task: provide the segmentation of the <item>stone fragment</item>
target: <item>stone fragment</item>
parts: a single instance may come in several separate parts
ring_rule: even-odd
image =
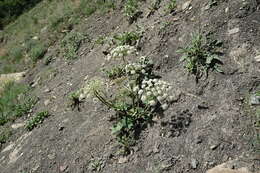
[[[253,105],[260,105],[260,96],[259,96],[256,94],[252,95],[251,94],[250,100],[250,104]]]
[[[196,159],[192,158],[191,161],[190,165],[191,163],[191,167],[192,169],[196,169],[199,163]]]
[[[234,28],[228,31],[229,36],[230,35],[231,35],[235,34],[239,32],[239,28]]]
[[[182,10],[184,10],[188,8],[190,6],[191,2],[192,1],[189,1],[185,2],[182,6]]]
[[[118,161],[119,165],[120,164],[128,162],[128,158],[126,157],[120,157]]]
[[[254,58],[256,62],[260,62],[260,55],[259,55],[255,57]]]
[[[12,124],[12,126],[10,126],[14,129],[17,129],[22,127],[26,124],[24,123],[15,123],[17,124]]]

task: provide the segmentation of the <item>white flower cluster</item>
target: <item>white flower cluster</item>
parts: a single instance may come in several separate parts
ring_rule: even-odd
[[[125,69],[126,73],[132,75],[137,74],[141,74],[145,75],[149,74],[147,72],[151,70],[151,68],[153,65],[153,64],[152,60],[148,60],[145,56],[141,56],[143,57],[140,57],[140,61],[136,63],[133,63],[126,65]]]
[[[143,103],[150,106],[150,107],[154,107],[159,104],[163,110],[166,110],[167,109],[169,104],[174,98],[174,97],[169,95],[169,93],[172,89],[172,88],[169,83],[166,82],[161,80],[155,79],[146,79],[142,81],[141,87],[139,87],[137,86],[133,88],[133,91],[137,93]]]
[[[79,96],[79,100],[84,100],[85,98],[89,98],[94,96],[94,92],[97,91],[101,91],[105,89],[104,85],[105,85],[103,80],[98,78],[94,78],[90,80],[85,83],[84,87],[79,90],[78,92]]]
[[[116,59],[121,59],[128,55],[129,55],[136,52],[136,50],[134,46],[124,45],[123,46],[119,46],[111,50],[113,51],[109,52],[111,53],[107,55],[107,60],[109,60],[113,58]]]

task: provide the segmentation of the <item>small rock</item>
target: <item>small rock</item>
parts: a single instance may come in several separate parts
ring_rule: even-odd
[[[203,102],[198,105],[198,109],[208,109],[209,107],[207,103],[205,102]]]
[[[26,124],[24,123],[18,123],[14,124],[11,126],[13,129],[17,129],[22,127]]]
[[[53,154],[48,154],[47,157],[51,160],[55,159],[56,155],[55,153],[51,153]]]
[[[160,145],[158,143],[154,145],[153,149],[153,153],[157,153],[161,150],[159,150]]]
[[[189,1],[185,2],[182,6],[182,10],[184,10],[188,8],[190,6],[191,2],[192,1]]]
[[[235,34],[239,32],[239,28],[234,28],[228,31],[229,36],[230,35]]]
[[[212,150],[215,150],[219,145],[220,144],[218,144],[210,146],[211,151]]]
[[[255,62],[260,62],[260,55],[256,56],[254,59],[257,61]]]
[[[44,105],[47,106],[52,102],[48,99],[44,101]]]
[[[191,167],[192,169],[196,169],[199,163],[196,159],[192,158],[191,161],[190,165],[191,163]]]
[[[40,39],[36,36],[35,35],[32,39],[35,40],[37,40]]]
[[[252,95],[251,94],[250,100],[250,104],[253,105],[260,105],[260,96],[259,96],[256,94]]]
[[[118,160],[119,165],[120,164],[128,162],[128,158],[126,157],[120,157]]]
[[[59,126],[58,130],[61,131],[66,127],[63,126]]]
[[[68,165],[63,165],[59,167],[60,171],[60,172],[64,172],[68,169]]]
[[[44,93],[49,93],[51,90],[48,88],[44,90]]]

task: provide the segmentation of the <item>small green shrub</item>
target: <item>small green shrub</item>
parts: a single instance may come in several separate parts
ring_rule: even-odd
[[[177,7],[176,0],[170,0],[170,1],[167,7],[167,11],[170,13],[176,12],[175,11]]]
[[[44,119],[45,119],[50,116],[49,112],[47,111],[43,111],[38,113],[28,121],[26,125],[26,129],[30,131],[32,130],[44,121]]]
[[[1,145],[2,144],[6,143],[9,138],[12,134],[12,131],[9,129],[5,129],[7,128],[1,130],[0,128],[0,147]]]
[[[127,32],[117,35],[114,36],[114,40],[117,42],[117,45],[135,45],[137,40],[139,40],[141,36],[140,35],[139,33],[135,32]]]
[[[101,0],[81,0],[81,3],[79,11],[82,12],[80,13],[86,16],[90,16],[97,11],[100,11],[104,13],[110,9],[114,9],[115,8],[115,4],[114,0],[105,0],[107,1]]]
[[[29,53],[29,54],[31,58],[34,63],[36,62],[44,56],[47,50],[47,48],[44,44],[40,43],[41,44],[37,44],[32,47]]]
[[[103,71],[106,77],[108,77],[110,79],[116,79],[121,77],[125,75],[125,70],[123,66],[117,66],[119,65],[115,66],[109,69],[103,69]]]
[[[14,62],[18,62],[22,59],[24,55],[22,54],[24,54],[23,50],[24,52],[23,48],[19,47],[13,47],[13,48],[9,50],[8,55],[9,55],[8,59],[9,58]]]
[[[124,14],[127,18],[128,16],[129,22],[129,23],[133,23],[137,18],[139,13],[138,6],[138,0],[127,0],[124,8]]]
[[[204,73],[208,74],[209,69],[215,70],[219,72],[223,72],[219,69],[219,65],[223,63],[221,61],[218,57],[218,53],[214,50],[218,45],[219,47],[220,43],[215,41],[211,42],[207,40],[200,34],[193,34],[191,43],[187,46],[186,47],[179,50],[177,51],[180,53],[185,54],[181,57],[181,61],[185,61],[185,68],[191,73],[196,75],[196,79],[198,80],[203,74]]]
[[[0,125],[3,125],[9,121],[12,120],[17,119],[15,118],[20,117],[28,112],[33,106],[36,102],[37,101],[27,95],[28,91],[29,91],[29,87],[23,84],[13,83],[15,82],[11,82],[7,84],[6,84],[2,93],[0,96]]]
[[[61,47],[63,51],[64,56],[68,59],[76,59],[77,57],[77,52],[81,44],[86,38],[85,36],[78,32],[71,31],[73,32],[68,33],[61,42]]]
[[[79,112],[80,108],[80,104],[83,102],[80,100],[80,92],[78,91],[76,91],[69,94],[70,103],[70,107],[72,108],[73,111],[76,107],[77,108]]]

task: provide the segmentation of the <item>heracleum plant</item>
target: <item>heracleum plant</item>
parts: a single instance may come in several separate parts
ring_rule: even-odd
[[[169,107],[173,98],[170,94],[172,91],[171,85],[169,83],[155,77],[153,73],[153,62],[149,58],[142,56],[136,63],[128,63],[125,67],[125,75],[121,82],[117,83],[117,86],[113,86],[113,90],[107,83],[105,79],[95,77],[92,79],[87,81],[83,88],[79,90],[79,99],[82,100],[89,98],[97,98],[102,103],[116,112],[114,116],[112,131],[116,138],[122,148],[123,154],[129,154],[131,147],[135,143],[138,138],[138,132],[142,129],[146,127],[148,123],[152,121],[152,117],[156,115],[158,110],[163,111]],[[107,93],[114,93],[112,96]]]

